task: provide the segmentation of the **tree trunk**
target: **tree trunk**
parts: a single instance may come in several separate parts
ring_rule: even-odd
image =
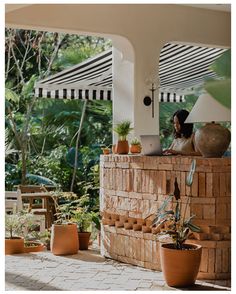
[[[22,167],[21,172],[22,170],[21,184],[24,185],[26,184],[26,171],[27,173],[26,168],[26,154],[24,146],[23,145],[21,149],[22,157]]]
[[[80,123],[78,131],[76,140],[75,153],[74,167],[72,180],[71,183],[70,192],[73,192],[73,188],[76,176],[77,167],[78,153],[79,141],[81,132],[84,119],[86,110],[87,102],[87,100],[85,100],[83,106],[80,122]]]

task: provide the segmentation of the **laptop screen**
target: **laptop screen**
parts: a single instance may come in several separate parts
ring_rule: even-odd
[[[160,136],[158,135],[142,135],[140,136],[142,147],[142,151],[143,155],[162,155],[162,148],[160,142]]]

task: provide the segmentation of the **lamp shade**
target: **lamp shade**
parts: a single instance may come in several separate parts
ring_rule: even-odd
[[[227,108],[222,105],[210,95],[208,93],[200,95],[192,109],[190,113],[185,121],[185,123],[206,122],[216,122],[231,121],[231,113],[230,109]]]

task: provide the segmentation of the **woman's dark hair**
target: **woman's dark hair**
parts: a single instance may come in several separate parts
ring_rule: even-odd
[[[182,109],[175,112],[172,117],[172,122],[173,124],[174,120],[175,115],[178,119],[180,126],[180,131],[178,134],[174,128],[174,138],[180,138],[182,134],[185,138],[189,138],[192,134],[193,130],[193,124],[191,123],[184,123],[184,122],[189,114],[190,113],[186,110]]]

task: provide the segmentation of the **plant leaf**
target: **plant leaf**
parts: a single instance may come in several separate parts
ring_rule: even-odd
[[[213,97],[220,103],[226,107],[229,108],[231,108],[231,79],[229,78],[222,80],[207,81],[204,86],[207,92]]]

